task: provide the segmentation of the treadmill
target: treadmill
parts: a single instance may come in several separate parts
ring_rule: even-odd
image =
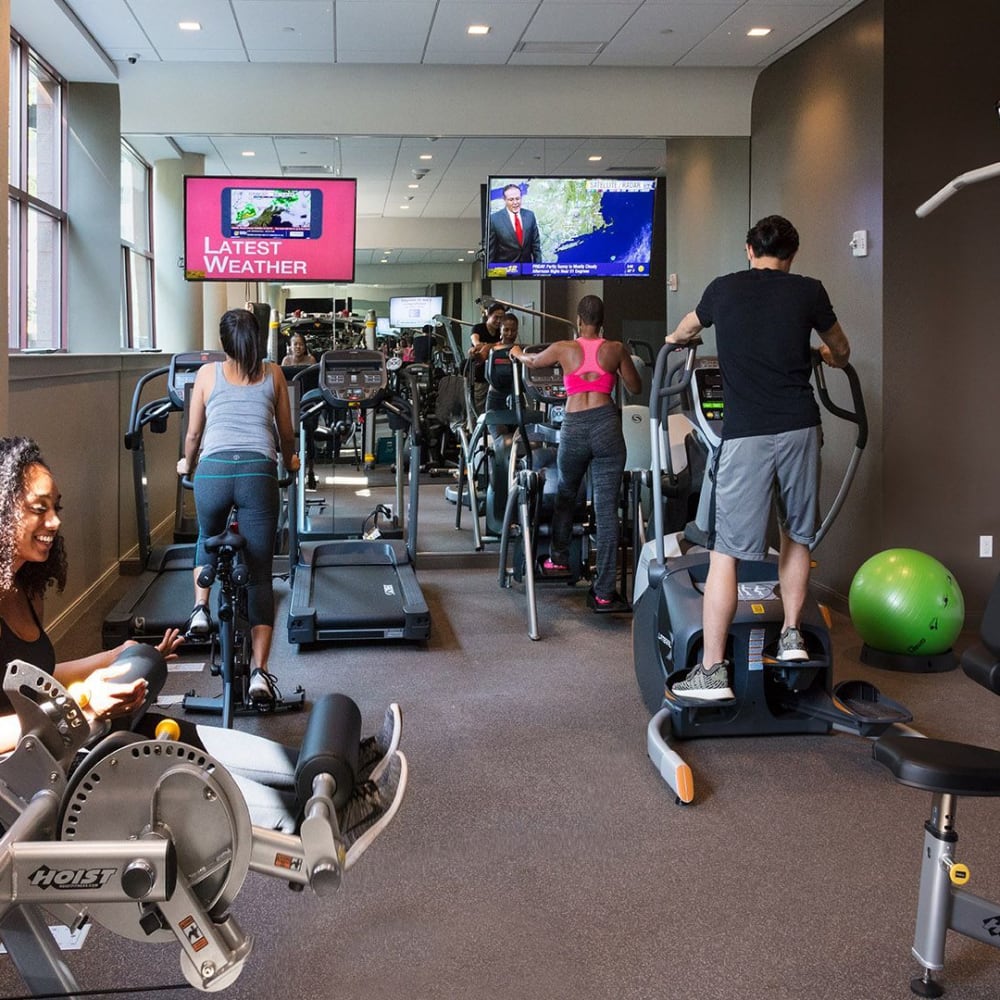
[[[184,414],[187,391],[203,364],[224,361],[226,356],[222,351],[202,351],[175,354],[168,365],[148,372],[141,377],[133,394],[127,431],[124,439],[125,447],[131,452],[139,550],[142,572],[103,622],[102,641],[104,649],[111,649],[130,639],[142,642],[159,642],[167,628],[184,628],[193,602],[193,573],[198,526],[189,497],[178,477],[173,544],[153,549],[149,510],[145,445],[145,432],[165,434],[171,414]],[[166,378],[166,396],[142,403],[143,393],[151,383]],[[180,441],[185,435],[186,418],[181,420]],[[185,645],[199,645],[193,636]]]
[[[288,641],[301,647],[313,643],[367,640],[395,640],[426,641],[430,633],[430,613],[415,575],[420,457],[419,388],[416,372],[400,369],[395,374],[408,382],[408,396],[391,387],[386,361],[379,350],[351,349],[324,352],[318,366],[318,387],[305,392],[300,401],[299,420],[306,419],[315,408],[327,405],[340,414],[357,407],[374,417],[377,410],[387,415],[397,441],[397,494],[402,483],[402,437],[407,428],[410,434],[406,538],[383,538],[378,531],[360,531],[357,537],[345,538],[315,530],[307,515],[304,462],[290,488],[290,516],[291,593],[288,620]]]

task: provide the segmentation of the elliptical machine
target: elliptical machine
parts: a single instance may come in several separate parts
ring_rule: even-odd
[[[702,488],[696,522],[668,540],[663,534],[662,430],[669,436],[667,415],[672,402],[690,393],[689,417],[710,454],[705,468],[712,468],[712,455],[720,447],[725,408],[717,359],[697,361],[694,343],[679,347],[667,345],[659,352],[651,386],[650,411],[654,536],[640,556],[635,579],[633,645],[635,673],[644,702],[653,715],[647,729],[647,752],[681,803],[694,801],[694,784],[691,769],[670,745],[670,740],[710,736],[827,733],[834,729],[864,736],[878,736],[891,726],[908,722],[912,717],[904,707],[884,698],[875,686],[863,681],[844,681],[833,687],[833,661],[827,612],[812,600],[805,605],[800,628],[810,655],[807,661],[787,662],[776,659],[776,644],[783,620],[776,555],[760,561],[740,561],[738,573],[738,607],[729,631],[726,656],[732,664],[734,699],[699,704],[675,695],[670,688],[700,661],[702,648],[702,604],[709,563],[705,540],[709,524],[709,489]],[[819,528],[815,545],[825,536],[844,503],[867,439],[867,419],[858,376],[850,364],[843,369],[850,385],[852,409],[841,408],[829,398],[821,358],[814,351],[813,372],[821,405],[830,413],[857,425],[856,442],[837,496]],[[681,377],[668,380],[668,358],[674,350],[688,350]]]

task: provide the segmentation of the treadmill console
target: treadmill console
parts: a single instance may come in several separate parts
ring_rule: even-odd
[[[221,351],[180,352],[171,357],[167,381],[167,390],[172,403],[179,410],[184,410],[186,391],[188,386],[194,383],[198,370],[207,363],[224,362],[227,355]]]
[[[324,399],[332,405],[342,407],[346,405],[367,408],[376,406],[386,397],[388,386],[388,379],[385,359],[380,351],[358,349],[327,351],[320,358],[319,387]]]

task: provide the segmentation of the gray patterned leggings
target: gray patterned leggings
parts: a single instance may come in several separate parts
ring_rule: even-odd
[[[618,509],[622,478],[626,460],[626,450],[619,411],[614,405],[610,405],[566,414],[561,428],[557,460],[559,476],[552,523],[551,559],[557,563],[567,564],[573,515],[581,482],[590,468],[597,533],[595,592],[600,598],[610,598],[615,590],[619,525]]]

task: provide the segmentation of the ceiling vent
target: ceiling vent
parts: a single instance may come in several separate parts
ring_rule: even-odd
[[[568,54],[587,55],[597,55],[602,51],[606,44],[605,42],[589,42],[581,41],[577,42],[559,41],[526,41],[518,45],[515,50],[518,53],[532,55],[564,55]]]
[[[334,172],[333,166],[325,163],[320,165],[287,165],[283,167],[282,173],[287,176],[305,175],[329,174]]]

